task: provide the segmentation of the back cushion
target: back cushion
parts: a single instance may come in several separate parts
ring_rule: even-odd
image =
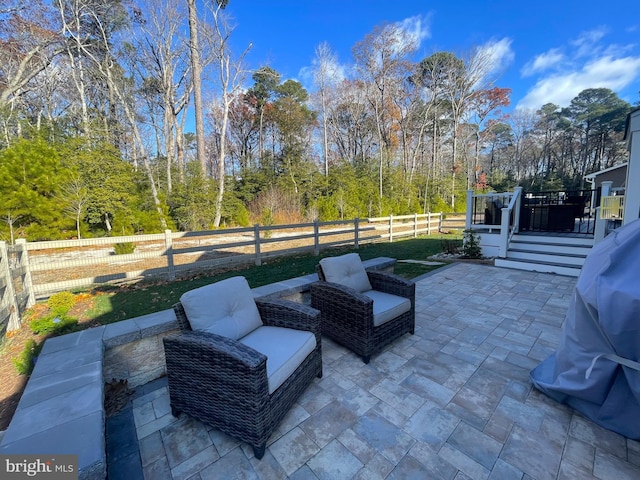
[[[355,253],[351,253],[341,256],[324,258],[320,261],[320,265],[324,274],[326,281],[341,284],[352,288],[360,292],[371,290],[372,288],[365,270],[362,264],[359,254]]]
[[[238,276],[189,291],[183,294],[180,299],[193,330],[202,330],[237,340],[262,325],[261,319],[250,288],[245,278]]]

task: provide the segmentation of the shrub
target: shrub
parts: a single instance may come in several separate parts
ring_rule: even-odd
[[[58,292],[51,295],[47,301],[47,303],[50,309],[51,313],[57,316],[64,315],[75,305],[76,299],[75,295],[70,292]]]
[[[461,240],[457,239],[451,239],[441,238],[441,248],[444,253],[454,255],[458,254],[462,245]]]
[[[77,324],[77,319],[63,314],[61,315],[51,313],[48,315],[38,319],[32,320],[29,325],[31,330],[36,334],[45,335],[53,334],[58,335],[65,333],[73,329]]]
[[[36,343],[34,339],[29,339],[26,343],[24,348],[19,357],[11,359],[19,375],[28,375],[32,372],[34,365],[34,359],[41,352],[42,344]]]
[[[122,255],[134,253],[136,247],[135,243],[129,242],[125,242],[121,243],[118,243],[114,244],[114,250],[116,255]]]
[[[463,256],[466,258],[477,259],[482,258],[482,252],[478,235],[474,230],[470,229],[465,229],[463,236]]]

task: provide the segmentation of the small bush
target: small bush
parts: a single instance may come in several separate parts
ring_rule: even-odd
[[[443,252],[447,254],[455,255],[459,253],[462,246],[461,240],[457,239],[451,239],[441,238],[441,247]]]
[[[478,235],[473,229],[464,230],[463,239],[463,257],[473,259],[478,259],[482,258],[482,251],[480,245],[480,241]]]
[[[120,255],[131,254],[135,252],[136,247],[135,243],[129,242],[124,242],[122,243],[118,243],[114,244],[114,250],[116,255]]]
[[[58,315],[51,313],[48,315],[38,319],[32,320],[29,325],[31,330],[36,334],[45,335],[53,334],[58,335],[65,333],[73,329],[77,324],[77,319],[63,314],[62,315]]]
[[[51,313],[57,316],[63,315],[67,314],[70,309],[75,305],[76,301],[76,296],[70,292],[58,292],[51,295],[47,301],[47,305],[49,306]]]
[[[42,345],[37,343],[34,339],[29,339],[26,343],[24,348],[19,357],[11,359],[19,375],[28,375],[32,372],[34,365],[34,358],[41,352]]]
[[[263,226],[270,226],[275,223],[274,216],[271,210],[267,208],[265,208],[262,213],[261,222]],[[272,237],[272,230],[263,230],[263,236],[268,239]]]

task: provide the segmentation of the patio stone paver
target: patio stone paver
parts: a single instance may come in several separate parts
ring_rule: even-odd
[[[202,480],[222,478],[266,479],[349,479],[538,480],[579,479],[620,480],[640,478],[640,443],[603,429],[567,406],[555,402],[531,386],[528,371],[555,350],[576,279],[557,275],[516,271],[468,263],[461,263],[436,270],[416,283],[416,332],[395,342],[365,365],[357,356],[328,339],[323,339],[323,378],[315,380],[290,411],[268,442],[264,459],[257,460],[249,446],[185,415],[177,419],[171,415],[166,381],[156,381],[150,391],[134,399],[127,417],[139,445],[139,462],[145,479],[179,479]],[[132,452],[128,458],[120,454],[119,469],[136,458]],[[122,443],[125,437],[111,436]]]

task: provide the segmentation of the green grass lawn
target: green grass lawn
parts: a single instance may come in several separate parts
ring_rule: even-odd
[[[430,256],[443,250],[443,236],[424,236],[416,238],[398,240],[391,243],[366,244],[357,250],[350,248],[340,248],[324,250],[318,257],[311,254],[283,257],[265,261],[261,266],[238,267],[232,270],[213,272],[185,280],[151,283],[145,282],[123,287],[101,287],[95,291],[104,293],[95,297],[94,306],[85,314],[89,319],[106,324],[163,310],[170,308],[180,297],[186,291],[236,275],[244,276],[252,288],[315,272],[315,267],[321,257],[338,255],[354,251],[358,252],[363,260],[379,257],[389,257],[399,259],[425,260]],[[399,262],[395,268],[394,272],[407,278],[413,278],[439,267]],[[447,242],[452,239],[453,235],[446,235]],[[453,241],[460,241],[458,235]]]

